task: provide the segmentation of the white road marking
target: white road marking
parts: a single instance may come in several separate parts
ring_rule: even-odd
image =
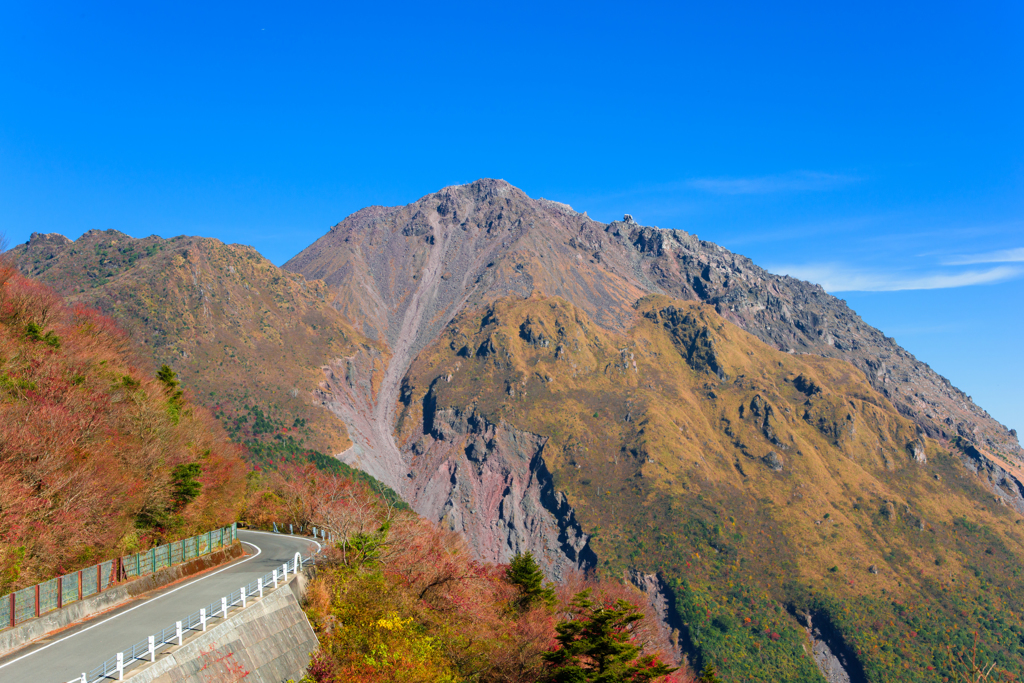
[[[247,529],[242,529],[246,534],[262,534],[274,536],[279,538],[283,537],[288,538],[294,538],[298,540],[304,540],[316,544],[318,549],[322,549],[322,545],[317,541],[315,539],[302,536],[296,536],[288,534],[253,530]]]
[[[257,553],[239,562],[235,563],[190,582],[168,592],[145,601],[140,604],[65,637],[48,644],[22,656],[0,665],[0,669],[27,658],[52,646],[63,642],[80,634],[107,623],[123,615],[150,604],[155,601],[188,587],[222,572],[236,567],[261,555],[262,549],[254,544],[244,541],[240,541],[257,549]]]

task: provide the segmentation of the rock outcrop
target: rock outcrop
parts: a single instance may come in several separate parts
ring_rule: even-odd
[[[408,499],[415,510],[427,518],[434,519],[465,536],[479,557],[491,562],[507,562],[517,553],[530,551],[539,559],[549,578],[559,580],[570,569],[588,570],[594,567],[597,559],[564,494],[555,490],[552,477],[542,457],[546,438],[516,429],[505,423],[493,424],[472,410],[434,409],[424,414],[424,429],[408,450],[410,464],[409,483],[405,489]]]

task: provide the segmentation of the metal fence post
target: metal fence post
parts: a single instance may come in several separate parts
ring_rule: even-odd
[[[212,552],[212,530],[208,532],[207,533],[208,537],[207,544],[207,548],[208,552]]]
[[[222,614],[222,618],[226,619],[228,610],[227,601],[227,597],[221,597]]]
[[[155,636],[151,634],[148,638],[148,649],[150,657],[150,662],[155,662]]]
[[[88,683],[87,676],[85,672],[83,672],[80,679],[81,683]]]
[[[277,588],[278,584],[278,570],[274,568],[273,573],[273,578],[275,590]],[[13,593],[12,595],[12,606],[13,604]],[[12,608],[12,615],[13,615],[13,606]],[[12,616],[12,620],[13,620],[13,616]]]
[[[296,551],[294,561],[294,573],[297,574],[300,569],[302,565],[302,558],[300,553]]]
[[[283,579],[286,581],[288,576],[287,563],[282,564]]]
[[[182,644],[183,640],[183,629],[181,621],[176,621],[176,635],[179,648]]]
[[[34,613],[35,617],[40,617],[40,588],[39,584],[36,584],[34,594],[35,592],[35,608]]]
[[[10,606],[9,610],[10,620],[10,627],[13,628],[16,624],[16,613],[15,609],[16,607],[15,592],[10,593]]]
[[[202,626],[202,631],[206,632],[207,628],[207,617],[205,608],[200,608],[200,619]]]
[[[118,674],[118,680],[123,680],[124,668],[124,657],[123,652],[118,652],[116,656],[116,666]]]
[[[57,607],[58,609],[62,608],[63,604],[63,582],[62,577],[57,577]]]
[[[83,594],[83,570],[79,570],[78,575],[78,598],[80,601],[83,597],[82,592]]]
[[[257,581],[257,586],[259,597],[259,598],[263,599],[263,582],[262,578],[258,578]]]

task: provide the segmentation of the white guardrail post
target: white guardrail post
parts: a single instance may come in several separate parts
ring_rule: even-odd
[[[88,683],[87,678],[87,676],[85,672],[83,672],[80,679],[81,683]]]
[[[276,589],[278,585],[278,570],[274,568],[273,572],[273,576],[274,588]]]
[[[123,652],[118,652],[116,655],[116,667],[118,674],[118,680],[123,680],[124,668],[124,657]]]
[[[246,587],[240,587],[241,603],[241,607],[244,609],[246,606]]]
[[[302,558],[300,553],[296,551],[294,561],[294,572],[296,575],[301,568],[302,564]]]
[[[263,598],[263,579],[258,577],[257,582],[257,587],[260,600],[261,599]]]
[[[222,618],[227,619],[227,613],[228,609],[227,604],[227,598],[222,596],[221,600],[222,614]]]
[[[282,564],[282,570],[283,574],[282,577],[286,582],[288,576],[287,563]]]
[[[178,646],[181,647],[183,642],[183,629],[181,621],[176,621],[176,637],[178,642]]]
[[[148,650],[150,657],[150,662],[155,662],[155,636],[151,635],[148,638]]]
[[[202,631],[206,632],[207,628],[207,617],[205,608],[200,608],[200,619],[202,626]]]

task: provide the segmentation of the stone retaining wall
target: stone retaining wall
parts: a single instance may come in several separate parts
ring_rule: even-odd
[[[300,576],[290,582],[289,589],[283,587],[252,603],[223,622],[165,654],[158,655],[156,662],[127,674],[125,680],[134,683],[184,683],[188,681],[202,681],[206,683],[232,683],[244,679],[248,683],[280,683],[290,680],[298,681],[303,677],[310,660],[310,656],[319,646],[318,640],[299,604],[297,594],[301,591]]]

